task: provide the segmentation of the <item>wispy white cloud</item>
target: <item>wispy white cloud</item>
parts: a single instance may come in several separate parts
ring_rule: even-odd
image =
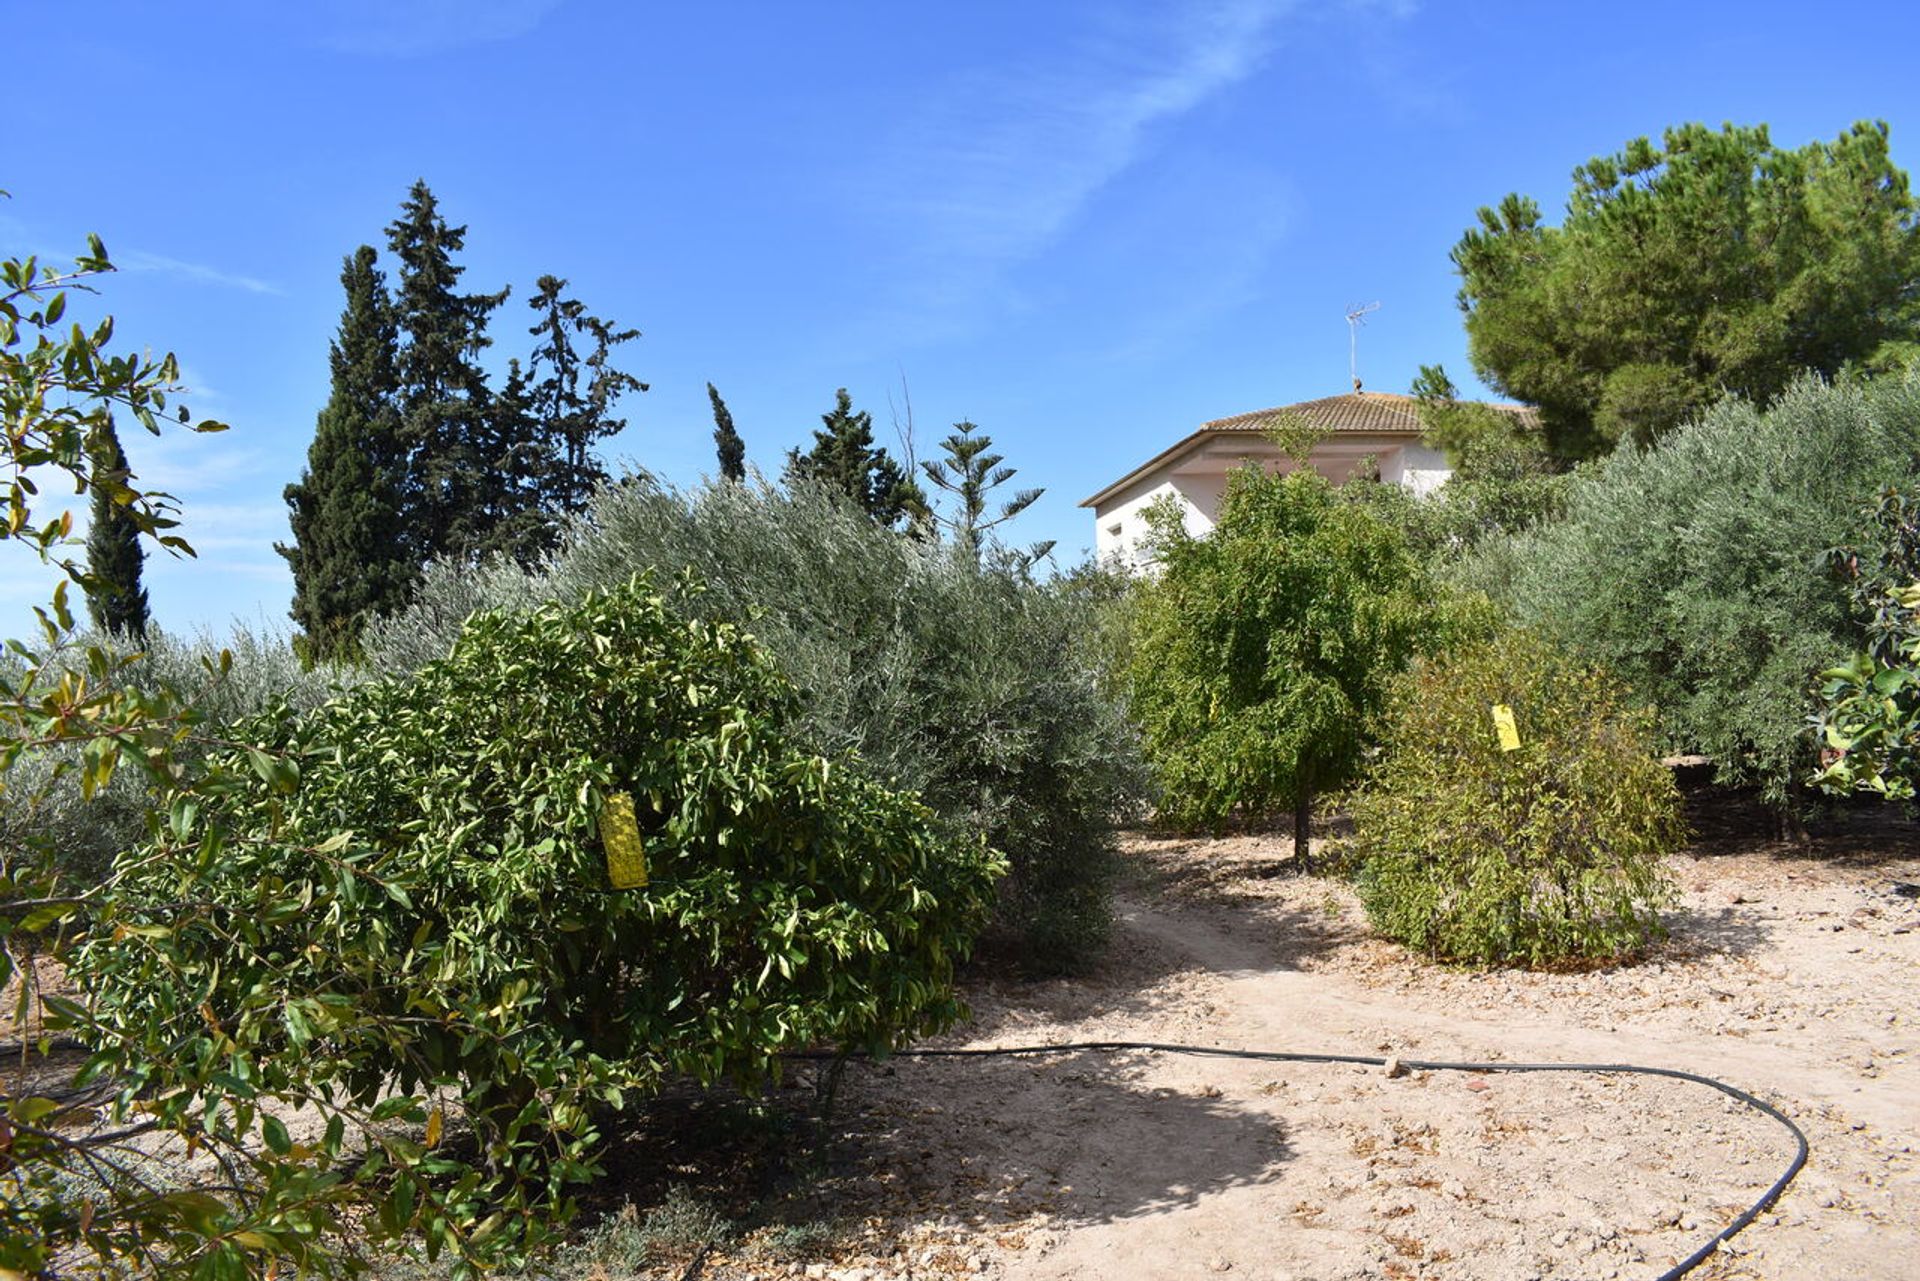
[[[181,526],[173,532],[183,536],[203,559],[215,551],[246,551],[271,553],[272,543],[289,538],[286,506],[279,502],[201,502],[186,505],[180,515]]]
[[[253,277],[163,255],[136,250],[132,251],[116,251],[113,256],[115,265],[124,271],[165,275],[186,282],[236,289],[258,294],[279,294],[283,291],[272,283]]]
[[[873,178],[882,193],[892,193],[890,213],[924,255],[966,270],[1004,265],[1033,254],[1062,233],[1090,201],[1149,152],[1157,131],[1252,75],[1275,46],[1281,19],[1295,7],[1291,0],[1214,0],[1168,7],[1147,21],[1090,32],[1055,61],[976,73],[957,80],[909,122]]]
[[[199,434],[183,429],[170,428],[157,437],[136,428],[121,430],[122,441],[140,485],[185,498],[203,495],[212,497],[228,485],[243,481],[253,488],[267,473],[270,463],[264,450],[238,442],[232,433]]]
[[[563,0],[310,0],[301,15],[313,43],[343,52],[390,57],[409,57],[457,47],[515,37],[530,31]]]

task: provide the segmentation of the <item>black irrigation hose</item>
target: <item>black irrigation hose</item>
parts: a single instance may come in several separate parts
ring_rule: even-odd
[[[1741,1215],[1688,1257],[1659,1276],[1655,1281],[1677,1281],[1712,1256],[1720,1246],[1748,1226],[1777,1200],[1807,1162],[1810,1149],[1804,1132],[1776,1107],[1746,1091],[1713,1078],[1683,1070],[1627,1064],[1467,1062],[1400,1059],[1397,1064],[1407,1070],[1480,1072],[1570,1072],[1631,1074],[1669,1078],[1707,1086],[1780,1123],[1793,1137],[1797,1151],[1783,1174]],[[884,1057],[951,1058],[1020,1057],[1079,1052],[1115,1052],[1136,1051],[1274,1062],[1311,1063],[1385,1067],[1396,1060],[1369,1056],[1299,1052],[1261,1051],[1165,1043],[1122,1041],[1091,1041],[1031,1046],[896,1050]],[[791,1059],[829,1061],[847,1057],[880,1057],[866,1054],[840,1055],[829,1051],[788,1054]]]

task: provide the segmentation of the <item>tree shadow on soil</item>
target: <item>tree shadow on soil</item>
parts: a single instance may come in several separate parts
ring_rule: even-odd
[[[745,1229],[779,1229],[819,1223],[860,1224],[883,1240],[936,1221],[981,1230],[1026,1223],[1038,1211],[1060,1227],[1115,1221],[1177,1209],[1228,1188],[1270,1181],[1293,1154],[1277,1116],[1213,1091],[1180,1092],[1137,1082],[1137,1061],[1123,1055],[1082,1052],[1035,1058],[891,1061],[850,1065],[822,1147],[816,1126],[811,1065],[759,1102],[719,1090],[669,1092],[626,1117],[607,1154],[607,1176],[594,1185],[589,1220],[627,1202],[643,1207],[661,1203],[675,1187],[721,1209]]]
[[[1778,814],[1752,790],[1703,786],[1683,792],[1687,820],[1694,834],[1688,852],[1705,859],[1737,855],[1762,855],[1782,861],[1860,868],[1920,859],[1920,827],[1916,807],[1871,799],[1847,799],[1818,801],[1806,817],[1804,837],[1782,833]]]

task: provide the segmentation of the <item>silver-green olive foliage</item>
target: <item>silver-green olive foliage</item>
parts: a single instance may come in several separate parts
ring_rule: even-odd
[[[1486,209],[1453,250],[1473,365],[1491,387],[1537,406],[1555,452],[1573,459],[1604,452],[1623,439],[1647,443],[1731,392],[1765,403],[1805,370],[1830,376],[1851,365],[1903,364],[1917,331],[1912,282],[1920,272],[1920,232],[1906,174],[1890,163],[1886,125],[1860,123],[1830,142],[1789,149],[1774,145],[1765,127],[1686,125],[1666,131],[1661,146],[1642,138],[1578,168],[1561,225],[1545,226],[1536,200],[1515,193]]]

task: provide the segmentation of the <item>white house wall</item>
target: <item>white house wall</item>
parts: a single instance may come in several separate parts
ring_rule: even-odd
[[[1157,500],[1171,496],[1179,505],[1187,532],[1198,538],[1213,530],[1227,479],[1226,468],[1252,457],[1279,471],[1292,469],[1271,444],[1236,442],[1205,451],[1185,453],[1096,506],[1096,555],[1100,563],[1138,571],[1149,562],[1142,545],[1148,532],[1146,511]],[[1315,455],[1313,465],[1337,483],[1344,482],[1363,459],[1376,459],[1381,481],[1399,484],[1420,497],[1435,491],[1451,474],[1444,455],[1421,442],[1397,439],[1343,437]]]
[[[1140,546],[1148,531],[1146,511],[1157,500],[1170,496],[1179,504],[1187,532],[1197,538],[1212,530],[1225,478],[1183,477],[1155,481],[1147,478],[1096,509],[1096,555],[1099,562],[1137,571],[1149,560]]]
[[[1416,496],[1425,497],[1438,488],[1451,474],[1451,468],[1444,454],[1423,443],[1410,442],[1381,457],[1381,479],[1402,485]]]

